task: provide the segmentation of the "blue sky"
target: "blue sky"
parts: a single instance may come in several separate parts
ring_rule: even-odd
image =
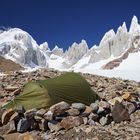
[[[113,28],[116,31],[119,25],[120,26],[125,20],[129,28],[131,20],[134,14],[140,19],[140,0],[0,0],[0,26],[13,27],[17,27],[22,29],[26,31],[31,34],[38,44],[42,43],[46,40],[49,44],[49,47],[52,48],[56,45],[65,49],[69,47],[73,42],[79,42],[83,39],[85,39],[90,47],[95,44],[99,44],[100,41],[103,36],[108,30]]]

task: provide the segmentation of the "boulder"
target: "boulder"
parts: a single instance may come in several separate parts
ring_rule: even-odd
[[[113,120],[118,123],[122,121],[126,121],[130,120],[130,118],[129,114],[128,109],[126,109],[124,105],[121,103],[117,101],[116,102],[114,106],[113,105],[112,114]]]
[[[107,117],[101,117],[99,121],[102,126],[106,125],[108,120],[107,121]]]
[[[48,111],[48,112],[44,114],[44,118],[47,120],[52,120],[53,118],[53,113],[50,111]]]
[[[83,120],[83,118],[79,116],[73,117],[74,116],[69,116],[65,118],[61,121],[60,125],[63,127],[63,128],[67,130],[74,127],[79,126],[84,123]]]
[[[95,103],[91,103],[90,106],[92,110],[93,113],[96,113],[98,109],[99,109],[98,104],[96,101]]]
[[[48,121],[44,119],[42,119],[41,122],[38,123],[39,127],[39,128],[41,131],[45,131],[48,130],[48,123],[47,125]]]
[[[45,109],[41,109],[37,111],[36,114],[38,116],[44,117],[43,116],[46,112],[46,110]]]
[[[108,102],[104,101],[101,101],[98,103],[99,109],[100,107],[105,109],[109,109],[109,107],[110,107]]]
[[[71,106],[67,103],[63,101],[61,102],[56,104],[50,107],[50,110],[53,114],[53,116],[57,116],[65,114],[65,113],[70,107]]]
[[[72,116],[76,116],[80,114],[80,111],[78,109],[72,108],[68,110],[67,111],[68,115]]]
[[[40,121],[44,118],[43,117],[35,115],[34,118],[37,122],[42,122]]]
[[[48,122],[48,126],[51,132],[56,132],[60,130],[61,128],[62,130],[62,127],[59,122],[55,121],[50,121],[52,122]]]
[[[85,111],[80,114],[81,116],[85,117],[89,116],[92,111],[92,108],[90,106],[86,106],[86,107]]]
[[[137,105],[138,104],[134,103],[126,101],[127,102],[123,102],[123,104],[128,110],[129,114],[132,114],[135,110],[136,112]]]
[[[31,120],[30,120],[26,118],[21,118],[18,123],[17,126],[17,132],[21,132],[21,133],[25,132],[30,129],[31,125]]]
[[[36,110],[36,108],[32,108],[34,109],[31,109],[25,112],[24,115],[26,118],[31,119],[36,115],[37,108]]]
[[[72,108],[78,109],[79,111],[84,110],[85,110],[86,106],[82,103],[72,103]]]
[[[99,119],[99,115],[92,113],[87,117],[90,119],[94,121],[98,121]]]

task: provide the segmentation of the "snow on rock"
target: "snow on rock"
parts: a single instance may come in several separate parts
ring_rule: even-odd
[[[38,45],[34,39],[26,32],[22,30],[17,28],[13,28],[3,32],[0,35],[0,55],[8,59],[10,59],[18,63],[23,66],[28,66],[32,67],[37,65],[42,66],[46,66],[47,64],[45,57],[41,52],[38,46]]]
[[[140,25],[138,24],[138,20],[136,16],[133,16],[130,27],[129,32],[131,34],[137,34],[135,35],[140,34]]]
[[[56,45],[52,51],[52,54],[60,56],[61,56],[65,55],[62,53],[64,53],[63,48],[60,48],[57,46]]]
[[[78,61],[87,53],[88,49],[88,48],[87,44],[85,40],[82,40],[81,43],[77,44],[76,42],[72,44],[71,48],[70,46],[67,52],[65,52],[65,56],[64,56],[67,61],[66,64],[70,65],[70,66],[74,64]]]

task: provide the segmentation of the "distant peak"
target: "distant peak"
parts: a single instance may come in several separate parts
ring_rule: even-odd
[[[81,42],[82,43],[86,43],[86,40],[82,39]]]
[[[131,24],[133,22],[138,23],[138,18],[134,15],[132,19]]]
[[[129,32],[132,33],[140,32],[140,25],[138,23],[138,18],[135,16],[133,16],[130,27]]]
[[[128,32],[127,31],[126,23],[124,21],[121,27],[120,25],[119,27],[116,34],[124,33]]]

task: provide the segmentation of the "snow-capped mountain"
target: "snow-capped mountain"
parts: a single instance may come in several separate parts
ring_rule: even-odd
[[[131,24],[129,29],[127,29],[125,21],[120,28],[119,26],[116,34],[113,29],[109,30],[103,37],[100,42],[98,46],[94,45],[93,47],[89,48],[85,40],[83,40],[79,43],[74,42],[64,53],[63,49],[56,46],[51,50],[49,47],[47,42],[45,42],[39,46],[36,42],[28,33],[20,29],[16,28],[11,29],[4,31],[0,33],[0,56],[10,59],[18,63],[23,66],[34,67],[38,66],[42,67],[53,68],[59,70],[82,72],[103,75],[111,76],[111,72],[113,77],[116,75],[121,77],[127,78],[127,76],[125,77],[126,71],[134,73],[135,70],[138,71],[140,70],[140,67],[137,60],[140,58],[140,26],[138,20],[135,15],[132,19]],[[136,76],[139,80],[140,82],[140,77]],[[130,78],[136,80],[136,78]]]
[[[41,50],[39,49],[38,45],[34,39],[26,32],[22,30],[17,28],[12,28],[14,29],[10,29],[7,31],[5,31],[0,34],[0,55],[8,59],[10,59],[20,64],[20,65],[33,67],[36,66],[48,66],[47,61]]]

